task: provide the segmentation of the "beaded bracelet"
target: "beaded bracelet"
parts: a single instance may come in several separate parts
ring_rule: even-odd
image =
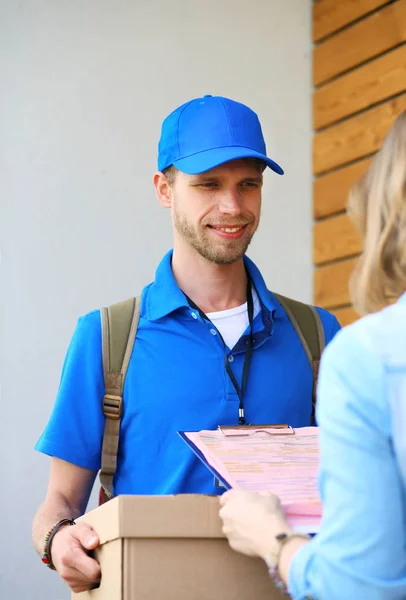
[[[69,524],[71,526],[76,524],[74,519],[63,519],[51,528],[45,537],[42,557],[41,558],[42,562],[49,568],[52,570],[56,570],[56,569],[52,561],[51,552],[51,545],[53,538],[58,531],[64,526]]]

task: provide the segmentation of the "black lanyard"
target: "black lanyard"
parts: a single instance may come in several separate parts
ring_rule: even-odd
[[[247,302],[248,316],[250,329],[247,344],[247,348],[244,360],[241,387],[238,383],[229,363],[226,350],[226,345],[220,332],[215,328],[223,344],[224,348],[225,369],[234,387],[239,398],[239,414],[238,425],[246,425],[244,407],[244,398],[253,351],[253,336],[252,329],[254,308],[253,307],[252,285],[248,275],[247,278]],[[187,296],[186,297],[190,306],[199,312],[200,316],[205,320],[213,324],[204,312]]]

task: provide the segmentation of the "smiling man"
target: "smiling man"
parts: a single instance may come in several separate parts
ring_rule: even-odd
[[[211,475],[176,434],[179,430],[217,429],[218,425],[288,423],[295,427],[310,425],[312,416],[313,373],[302,342],[277,297],[269,291],[257,267],[245,255],[260,220],[263,173],[266,168],[283,175],[281,167],[268,156],[258,116],[247,106],[223,97],[205,96],[182,105],[164,120],[158,154],[158,170],[153,180],[159,202],[170,211],[174,237],[173,248],[159,264],[154,282],[143,289],[139,326],[125,381],[117,465],[113,485],[113,494],[220,493]],[[103,375],[101,321],[98,309],[80,318],[67,354],[55,405],[49,422],[36,446],[38,450],[53,457],[47,497],[34,522],[33,537],[40,553],[46,547],[44,561],[52,563],[75,592],[88,589],[100,575],[98,565],[86,552],[98,545],[97,535],[83,524],[70,527],[68,522],[85,511],[95,476],[100,468],[105,420],[101,406],[105,391]],[[317,308],[326,343],[340,328],[334,316]],[[47,545],[51,534],[52,556]]]

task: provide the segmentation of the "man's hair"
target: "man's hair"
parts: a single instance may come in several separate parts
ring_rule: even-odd
[[[172,165],[167,168],[163,170],[163,174],[164,174],[168,181],[169,185],[173,185],[178,169],[173,165]]]
[[[350,281],[351,296],[356,309],[360,314],[364,314],[377,311],[398,298],[406,289],[406,110],[397,119],[388,134],[381,149],[377,154],[369,170],[353,187],[349,196],[348,211],[363,238],[363,251]]]
[[[167,168],[163,170],[163,173],[167,179],[170,186],[174,183],[178,170],[173,164]],[[250,161],[261,173],[265,170],[266,166],[265,162],[259,159],[255,158],[248,158],[244,160]]]

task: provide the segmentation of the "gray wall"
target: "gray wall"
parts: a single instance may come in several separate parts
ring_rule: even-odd
[[[1,386],[0,415],[0,598],[6,600],[65,600],[70,596],[56,575],[42,567],[31,546],[30,531],[32,517],[46,490],[49,460],[32,449],[48,417],[57,389],[62,360],[78,316],[96,307],[132,295],[153,277],[156,263],[172,243],[169,217],[155,199],[151,182],[161,121],[169,111],[188,99],[207,93],[226,95],[251,105],[260,115],[270,154],[287,169],[283,179],[268,173],[264,194],[263,222],[250,252],[273,289],[308,301],[311,297],[311,231],[310,0],[81,0],[0,0],[0,252],[0,362]]]

